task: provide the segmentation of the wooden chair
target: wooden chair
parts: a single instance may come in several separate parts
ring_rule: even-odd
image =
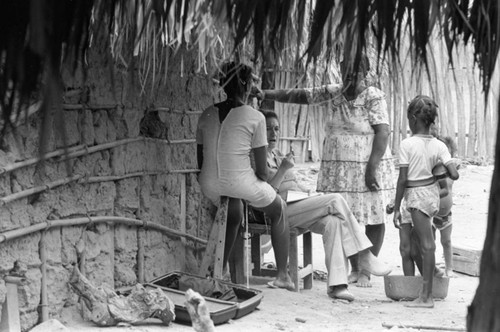
[[[299,291],[299,283],[302,278],[304,289],[311,289],[313,281],[312,252],[312,237],[311,232],[300,233],[298,229],[292,228],[290,232],[289,259],[289,272],[295,285],[295,291]],[[251,261],[253,265],[252,276],[275,276],[277,271],[274,269],[262,268],[261,255],[261,235],[271,235],[271,225],[253,222],[252,218],[249,218],[248,225],[248,236],[251,241]],[[245,231],[243,231],[243,236],[239,236],[234,248],[233,253],[229,261],[232,281],[239,284],[245,284],[245,279],[244,266],[245,262],[244,247],[244,236]],[[298,238],[301,234],[303,238],[303,268],[299,270],[298,259],[299,253]]]

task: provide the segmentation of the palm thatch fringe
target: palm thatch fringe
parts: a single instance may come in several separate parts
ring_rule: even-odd
[[[498,14],[500,9],[496,0],[472,1],[447,0],[439,1],[422,1],[417,7],[412,1],[365,1],[295,0],[279,2],[224,0],[155,0],[140,2],[75,0],[70,2],[20,1],[3,3],[0,27],[0,50],[2,54],[0,80],[0,105],[5,126],[10,124],[13,111],[22,109],[43,80],[55,86],[47,92],[60,88],[60,67],[69,63],[75,69],[81,63],[90,47],[108,49],[115,61],[123,61],[128,53],[138,56],[139,75],[143,83],[150,78],[155,81],[157,72],[168,67],[165,54],[181,49],[182,45],[195,46],[199,54],[198,70],[206,70],[208,61],[215,64],[219,61],[217,49],[224,49],[222,41],[232,39],[233,53],[245,45],[253,45],[256,60],[271,54],[292,54],[294,58],[315,62],[321,57],[331,58],[343,54],[349,66],[358,66],[361,54],[368,44],[367,38],[373,38],[378,54],[394,63],[398,63],[402,40],[408,33],[414,64],[421,63],[423,68],[429,69],[428,46],[433,31],[440,29],[449,55],[463,41],[474,45],[474,59],[481,72],[484,90],[488,91],[500,44]],[[42,104],[43,112],[61,102],[53,99]],[[46,94],[51,98],[58,94]]]

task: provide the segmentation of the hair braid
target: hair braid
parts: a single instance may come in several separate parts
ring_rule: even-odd
[[[422,120],[427,127],[430,127],[434,122],[438,114],[437,111],[438,105],[430,97],[423,95],[419,95],[412,100],[408,108],[408,113]]]

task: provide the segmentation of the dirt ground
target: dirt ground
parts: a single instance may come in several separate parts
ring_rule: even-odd
[[[226,331],[384,331],[389,329],[384,324],[405,326],[390,331],[417,331],[412,326],[420,326],[458,329],[465,328],[465,323],[467,308],[473,298],[479,278],[457,273],[454,278],[450,279],[448,295],[444,300],[436,301],[434,309],[414,309],[406,308],[403,303],[391,300],[385,294],[383,277],[372,278],[373,288],[359,288],[351,284],[349,288],[357,299],[351,303],[333,300],[326,295],[326,285],[324,281],[315,280],[312,290],[302,290],[298,293],[267,288],[265,285],[251,284],[252,288],[262,291],[264,296],[262,301],[256,310],[244,317],[216,326],[216,330],[221,332]],[[454,185],[453,227],[452,242],[456,244],[482,248],[486,229],[489,191],[493,167],[468,165],[459,170],[461,178]],[[388,223],[385,241],[379,257],[393,268],[392,274],[402,274],[398,245],[399,241],[397,230]],[[157,321],[152,320],[140,325],[106,328],[106,331],[142,331],[146,332],[165,331],[194,331],[190,326],[174,323],[167,327],[159,325]],[[319,164],[307,163],[296,166],[300,178],[314,188]],[[313,238],[314,256],[314,269],[325,271],[323,248],[320,235]],[[63,323],[72,331],[103,331],[104,329],[95,327],[91,322],[74,321]],[[444,265],[441,246],[438,239],[436,257],[436,263]]]

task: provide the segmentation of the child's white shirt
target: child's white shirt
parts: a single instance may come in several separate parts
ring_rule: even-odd
[[[432,170],[440,161],[441,162],[446,165],[452,161],[450,153],[446,145],[441,141],[430,135],[421,135],[417,134],[403,140],[400,145],[399,160],[400,167],[408,167],[408,180],[412,181],[428,179],[433,177]]]

